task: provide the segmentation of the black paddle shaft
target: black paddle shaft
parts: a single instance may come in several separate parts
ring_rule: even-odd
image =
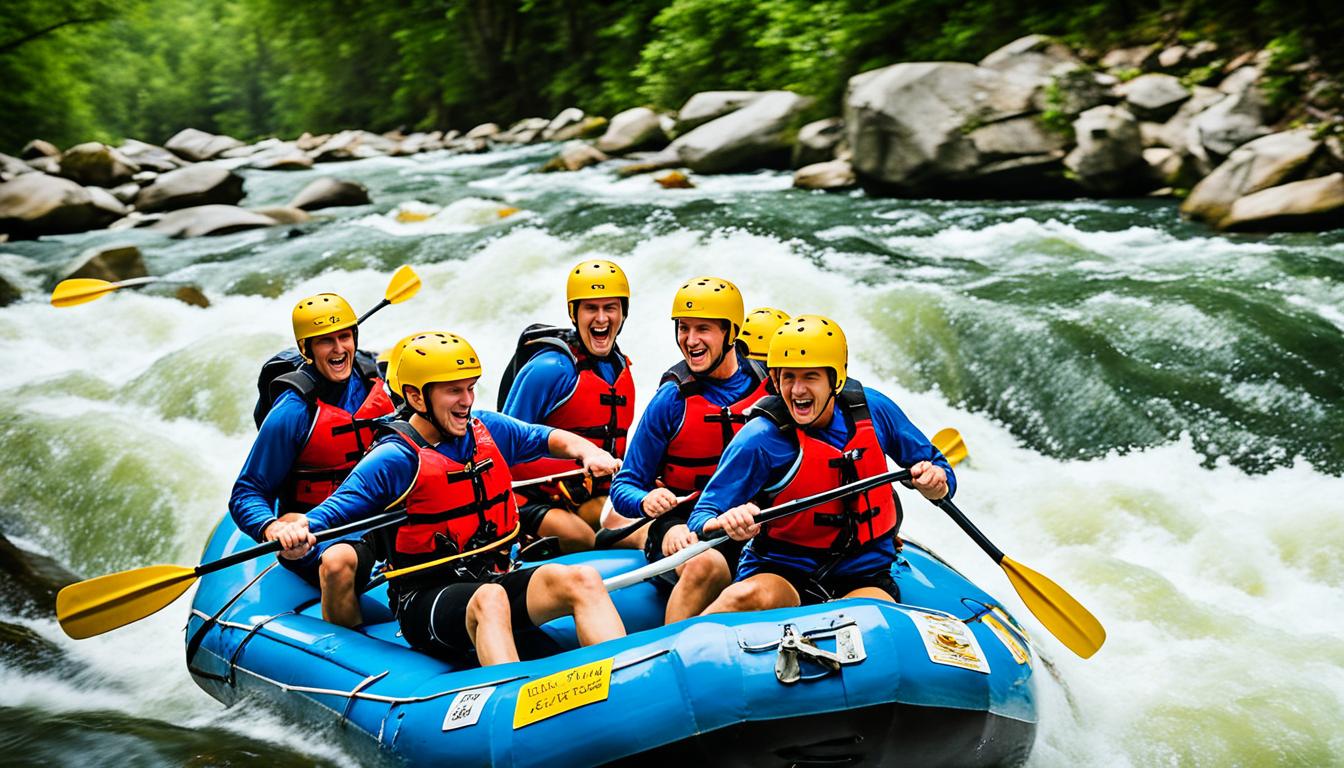
[[[357,319],[357,324],[361,324],[378,311],[391,304],[390,300],[385,298]]]
[[[971,538],[993,559],[996,564],[1000,564],[1005,556],[1003,552],[998,548],[979,530],[951,500],[945,497],[933,501],[934,504],[944,510],[958,525]]]
[[[199,577],[271,553],[280,551],[283,547],[277,539],[195,567],[195,576]],[[318,542],[339,538],[351,533],[396,523],[406,518],[405,511],[395,511],[360,520],[338,527],[319,532],[315,535]]]

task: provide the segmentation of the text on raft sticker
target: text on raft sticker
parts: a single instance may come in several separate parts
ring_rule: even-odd
[[[513,727],[517,729],[589,704],[606,700],[609,696],[613,657],[562,671],[524,684],[520,689],[515,708]]]

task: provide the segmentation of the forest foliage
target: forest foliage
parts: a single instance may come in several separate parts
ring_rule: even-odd
[[[1344,16],[1311,1],[1241,0],[1202,4],[1191,0],[1107,0],[1079,3],[1010,0],[398,0],[394,2],[334,0],[7,0],[0,28],[0,149],[13,153],[32,137],[45,138],[63,147],[81,141],[138,138],[159,144],[185,126],[245,139],[357,128],[374,130],[470,128],[475,123],[552,115],[569,105],[605,115],[640,104],[673,110],[700,90],[788,88],[817,98],[818,115],[837,114],[847,78],[858,72],[904,60],[974,60],[1023,34],[1046,32],[1092,52],[1123,45],[1214,40],[1232,50],[1277,46],[1332,72],[1342,71]]]

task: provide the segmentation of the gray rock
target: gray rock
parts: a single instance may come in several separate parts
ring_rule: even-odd
[[[678,136],[706,123],[746,106],[762,96],[764,92],[750,91],[708,91],[697,93],[690,97],[677,113],[673,130]]]
[[[20,175],[38,172],[30,164],[12,156],[0,153],[0,182],[8,181]]]
[[[819,163],[823,163],[837,157],[837,152],[845,140],[845,126],[842,118],[836,117],[808,123],[799,129],[792,157],[792,167],[798,168]]]
[[[1181,207],[1181,212],[1190,218],[1215,224],[1227,216],[1235,200],[1247,195],[1294,180],[1320,150],[1321,143],[1313,138],[1310,130],[1301,129],[1268,135],[1250,142],[1234,151],[1226,160],[1195,186]]]
[[[856,186],[857,178],[850,162],[838,159],[805,166],[795,171],[793,179],[793,187],[803,189],[841,189]]]
[[[1110,91],[1111,86],[1107,84],[1108,76],[1100,75],[1085,67],[1063,65],[1051,71],[1046,81],[1033,95],[1032,108],[1042,112],[1054,112],[1068,118],[1073,118],[1087,110],[1111,100]]]
[[[161,174],[149,185],[142,189],[136,199],[136,209],[145,212],[163,211],[211,204],[233,205],[243,198],[243,178],[226,169],[209,163],[201,163]]]
[[[210,302],[198,286],[191,284],[186,284],[178,287],[173,294],[176,299],[192,306],[203,308],[209,308]]]
[[[515,122],[508,130],[495,137],[496,141],[520,144],[530,144],[540,140],[541,134],[549,124],[548,119],[533,117],[525,118]]]
[[[142,186],[153,182],[161,173],[154,171],[142,171],[133,176],[132,181]]]
[[[110,215],[109,222],[125,216],[130,210],[127,205],[120,200],[108,190],[100,187],[92,186],[84,187],[89,193],[93,203],[98,209]]]
[[[1198,140],[1197,132],[1192,131],[1191,124],[1195,116],[1222,100],[1225,96],[1215,89],[1202,86],[1194,86],[1190,100],[1184,102],[1173,116],[1162,124],[1157,138],[1162,145],[1184,152],[1192,153],[1204,161],[1208,160],[1207,155]]]
[[[1048,153],[1066,149],[1069,143],[1067,136],[1046,128],[1037,115],[1014,118],[993,123],[977,128],[969,133],[969,138],[976,150],[988,161],[995,161],[1007,156],[1030,155]]]
[[[1239,94],[1253,87],[1261,77],[1261,70],[1255,66],[1242,66],[1233,71],[1220,82],[1217,89],[1224,94]]]
[[[147,227],[157,222],[163,218],[164,213],[157,213],[145,214],[141,212],[133,210],[126,216],[108,225],[107,230],[114,231],[136,228]]]
[[[1344,226],[1344,174],[1335,173],[1328,176],[1293,182],[1268,188],[1240,198],[1233,203],[1229,212],[1218,224],[1219,229],[1238,231],[1324,230]]]
[[[1034,34],[1019,38],[999,48],[982,59],[977,66],[1036,79],[1045,79],[1062,64],[1071,70],[1084,64],[1068,46],[1046,35]]]
[[[1270,133],[1270,129],[1263,124],[1263,98],[1257,89],[1251,89],[1241,94],[1229,95],[1196,116],[1191,122],[1190,131],[1194,140],[1190,145],[1193,152],[1195,146],[1200,146],[1210,159],[1226,157],[1239,146]]]
[[[16,238],[31,238],[43,235],[79,232],[101,227],[115,218],[99,207],[86,188],[70,180],[38,173],[23,174],[0,185],[0,231]]]
[[[368,191],[363,185],[356,182],[325,177],[315,179],[302,189],[287,205],[308,211],[330,207],[365,205],[370,202]]]
[[[1143,150],[1144,160],[1148,165],[1156,184],[1173,189],[1188,189],[1200,181],[1201,175],[1197,162],[1188,154],[1165,147],[1154,147]]]
[[[453,142],[449,148],[457,152],[467,154],[474,154],[486,152],[489,148],[488,140],[480,137],[472,138],[463,137]]]
[[[607,161],[609,157],[591,145],[581,141],[571,141],[563,146],[559,154],[546,163],[542,168],[542,172],[567,171],[576,171],[595,164]]]
[[[391,155],[397,151],[397,143],[380,135],[360,130],[347,130],[333,135],[320,146],[311,152],[314,162],[327,162],[385,156]]]
[[[26,144],[22,149],[20,153],[20,157],[26,159],[41,157],[59,157],[61,153],[59,149],[53,144],[44,140],[38,139],[33,139]]]
[[[49,619],[54,612],[56,595],[63,587],[80,580],[79,576],[71,572],[52,558],[19,548],[0,533],[0,571],[5,575],[0,581],[0,606],[6,613],[27,615]],[[14,639],[14,634],[0,640],[0,647],[5,646]]]
[[[417,154],[424,152],[443,149],[442,132],[435,131],[433,132],[416,132],[405,137],[398,143],[397,156],[405,156]]]
[[[1130,111],[1139,119],[1162,122],[1174,115],[1182,103],[1188,100],[1191,94],[1178,79],[1168,74],[1153,73],[1142,75],[1122,85],[1116,90],[1124,97]]]
[[[267,206],[247,209],[270,218],[279,224],[289,225],[306,223],[312,220],[312,216],[305,210],[291,206]]]
[[[315,135],[305,131],[295,142],[296,146],[301,150],[306,152],[310,152],[318,148],[331,138],[331,134],[325,134]]]
[[[465,134],[464,139],[491,139],[501,132],[500,126],[492,122],[487,122],[474,127]]]
[[[243,142],[228,136],[212,134],[192,128],[188,128],[178,132],[164,144],[167,149],[180,157],[193,162],[205,161],[218,156],[227,150],[242,146]]]
[[[1219,46],[1215,43],[1209,40],[1201,40],[1190,47],[1186,52],[1183,63],[1187,66],[1201,66],[1209,63],[1219,54]]]
[[[6,275],[0,273],[0,307],[7,306],[19,300],[22,296],[22,291],[20,287],[9,279]]]
[[[163,173],[183,167],[186,163],[176,155],[162,147],[133,139],[127,139],[118,149],[122,154],[136,163],[143,172],[150,172]]]
[[[1175,45],[1162,50],[1157,54],[1157,62],[1158,66],[1165,70],[1171,70],[1180,67],[1188,54],[1189,50],[1186,46],[1180,45]]]
[[[747,106],[711,121],[677,138],[667,149],[669,154],[675,154],[685,166],[698,173],[716,173],[772,165],[786,165],[795,138],[801,115],[813,100],[788,91],[771,91],[762,95]]]
[[[96,142],[86,142],[71,147],[62,154],[60,159],[62,175],[86,186],[109,187],[130,181],[135,174],[141,170],[137,164],[112,147]]]
[[[314,161],[312,157],[295,146],[289,150],[272,153],[264,153],[254,158],[248,163],[249,167],[261,170],[305,170],[313,167]]]
[[[659,115],[652,110],[645,107],[637,107],[619,113],[612,118],[605,133],[597,140],[596,147],[601,151],[610,155],[627,153],[654,143],[661,143],[665,138],[661,125]]]
[[[1107,195],[1126,194],[1145,190],[1149,185],[1137,121],[1125,110],[1111,106],[1100,106],[1083,113],[1074,123],[1075,147],[1065,158],[1064,164],[1076,177],[1079,184],[1090,192]]]
[[[272,137],[254,143],[232,148],[220,153],[219,157],[226,159],[236,159],[249,158],[261,153],[272,150],[284,144],[280,139]]]
[[[133,182],[129,182],[113,188],[109,190],[114,197],[120,202],[126,205],[132,204],[140,189],[139,185]]]
[[[62,269],[59,276],[60,280],[76,278],[90,278],[115,282],[128,279],[147,276],[148,274],[141,252],[136,246],[122,245],[118,246],[98,246],[85,250]]]
[[[61,175],[61,170],[59,158],[43,156],[27,160],[26,163],[31,169],[50,175],[56,176]]]
[[[210,204],[171,211],[148,228],[175,238],[221,235],[251,229],[273,226],[277,223],[271,218],[231,205]]]
[[[572,134],[575,128],[581,126],[586,117],[583,110],[575,107],[571,107],[563,110],[550,120],[540,137],[544,141],[562,141],[574,138]]]
[[[1127,48],[1115,49],[1105,54],[1099,63],[1103,69],[1112,70],[1118,70],[1147,69],[1156,63],[1157,48],[1153,46],[1137,46]]]

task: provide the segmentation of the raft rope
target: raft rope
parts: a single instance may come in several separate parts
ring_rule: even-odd
[[[193,666],[193,661],[210,627],[218,623],[222,615],[230,608],[253,586],[264,576],[279,564],[278,561],[272,563],[261,571],[241,589],[237,592],[212,615],[207,615],[194,609],[192,613],[203,618],[203,623],[192,636],[188,642],[186,652],[186,662],[189,673],[208,679],[233,684],[232,679],[204,671]]]

